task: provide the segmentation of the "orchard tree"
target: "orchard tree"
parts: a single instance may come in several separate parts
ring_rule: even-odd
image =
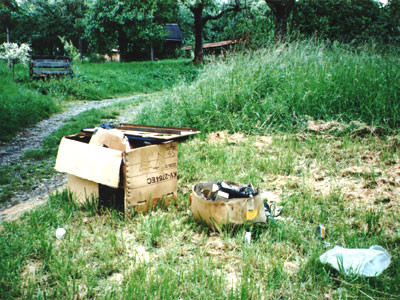
[[[240,5],[239,0],[232,2],[221,4],[220,5],[221,1],[205,0],[181,0],[182,3],[192,12],[194,20],[194,28],[195,44],[194,59],[195,63],[199,63],[203,61],[203,37],[204,27],[208,21],[212,20],[216,20],[220,18],[225,14],[232,11],[237,12],[243,9]]]
[[[311,36],[317,34],[321,39],[338,40],[343,42],[360,41],[364,41],[372,39],[383,42],[395,41],[396,37],[396,28],[400,29],[400,20],[399,16],[400,0],[388,1],[387,5],[383,6],[376,0],[326,0],[322,1],[316,0],[300,0],[296,2],[296,12],[293,17],[293,28],[304,36]],[[390,8],[397,2],[398,6],[393,10]],[[393,13],[397,10],[397,16]]]
[[[113,48],[118,46],[120,53],[120,60],[125,62],[130,47],[136,43],[136,45],[145,41],[149,44],[158,39],[165,34],[164,27],[158,24],[154,20],[154,15],[157,9],[157,0],[140,0],[136,1],[122,0],[97,0],[91,7],[87,16],[86,21],[88,32],[88,36],[98,52],[103,53],[107,53]]]
[[[269,6],[273,13],[275,17],[275,39],[278,40],[282,40],[287,34],[287,27],[288,19],[293,8],[295,4],[295,0],[265,0],[266,4]]]

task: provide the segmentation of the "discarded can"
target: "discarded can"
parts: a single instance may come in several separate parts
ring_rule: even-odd
[[[320,224],[320,226],[319,224],[316,230],[316,234],[319,238],[324,239],[326,238],[326,231],[324,226]]]
[[[251,242],[251,232],[245,232],[245,234],[244,239],[245,243],[250,244]]]

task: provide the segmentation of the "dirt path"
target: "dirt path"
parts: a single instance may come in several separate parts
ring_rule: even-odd
[[[144,95],[134,95],[134,96],[96,101],[79,102],[79,106],[75,103],[68,108],[63,113],[57,114],[36,124],[35,126],[24,129],[10,142],[0,147],[0,167],[2,167],[10,164],[21,157],[23,153],[29,150],[39,148],[45,137],[62,126],[65,121],[82,112],[95,108],[99,108],[126,101],[132,100]]]
[[[46,137],[54,131],[61,127],[69,119],[78,114],[93,108],[100,108],[119,103],[136,99],[145,95],[135,95],[133,96],[95,101],[80,102],[78,106],[75,102],[62,113],[53,116],[36,124],[35,126],[27,128],[20,132],[17,137],[7,144],[0,147],[0,167],[11,164],[20,158],[26,151],[39,148]],[[37,183],[35,188],[28,192],[22,192],[17,194],[11,199],[11,203],[7,206],[0,208],[0,222],[6,220],[11,220],[16,218],[26,211],[28,211],[37,206],[46,202],[50,194],[64,187],[67,179],[65,174],[57,173],[48,179],[44,179]],[[141,109],[142,105],[129,105],[124,108],[116,119],[109,121],[113,123],[121,123],[131,121],[134,116]]]

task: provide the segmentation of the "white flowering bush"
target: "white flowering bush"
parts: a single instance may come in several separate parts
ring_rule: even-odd
[[[0,59],[5,59],[11,62],[13,77],[14,80],[14,65],[19,62],[26,64],[29,62],[30,54],[28,53],[32,50],[28,44],[22,43],[19,47],[17,43],[3,43],[0,47]]]
[[[30,46],[28,44],[22,43],[19,47],[17,43],[3,43],[0,47],[0,59],[2,59],[11,60],[13,64],[14,63],[21,62],[25,64],[29,61],[29,53],[31,50]]]

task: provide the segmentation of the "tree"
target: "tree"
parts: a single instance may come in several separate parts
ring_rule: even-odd
[[[140,0],[136,1],[122,0],[97,0],[90,8],[86,20],[88,32],[88,36],[91,40],[93,45],[99,53],[107,53],[113,48],[118,46],[120,53],[120,61],[126,61],[128,52],[136,45],[146,43],[149,47],[153,41],[158,39],[165,34],[163,26],[154,22],[154,15],[157,9],[158,0]]]
[[[287,25],[289,16],[295,4],[295,0],[265,0],[266,4],[269,6],[273,13],[275,17],[275,39],[278,40],[282,40],[287,34]]]
[[[230,12],[220,19],[211,23],[211,26],[205,26],[204,39],[207,40],[211,35],[213,40],[217,40],[219,41],[233,39],[240,40],[240,46],[255,48],[263,47],[270,42],[273,37],[275,24],[272,12],[264,1],[254,0],[246,0],[245,4],[245,8],[238,13]]]
[[[12,67],[13,81],[14,79],[14,65],[19,62],[21,62],[25,64],[29,61],[29,53],[31,50],[28,44],[22,44],[19,46],[15,43],[5,43],[0,46],[0,59],[6,59],[10,62],[11,62]]]
[[[233,3],[223,4],[221,7],[216,1],[210,0],[181,0],[182,3],[192,12],[194,20],[195,51],[194,59],[195,63],[199,63],[203,61],[203,39],[204,27],[208,21],[212,20],[216,20],[220,18],[225,14],[232,11],[237,12],[243,9],[240,5],[239,0],[235,0]]]
[[[396,35],[394,30],[399,27],[399,17],[389,13],[391,5],[396,1],[389,1],[387,5],[382,7],[380,3],[374,0],[326,0],[322,1],[316,0],[300,0],[296,2],[296,12],[293,16],[293,28],[303,35],[306,36],[318,35],[319,38],[333,40],[338,40],[343,42],[362,41],[373,39],[377,41],[388,42]]]
[[[14,0],[3,0],[0,4],[0,24],[4,24],[5,28],[6,26],[7,43],[10,43],[10,28],[15,24],[13,16],[16,11],[18,11],[18,5],[16,1]],[[8,66],[10,69],[12,63],[10,59],[8,59]]]

